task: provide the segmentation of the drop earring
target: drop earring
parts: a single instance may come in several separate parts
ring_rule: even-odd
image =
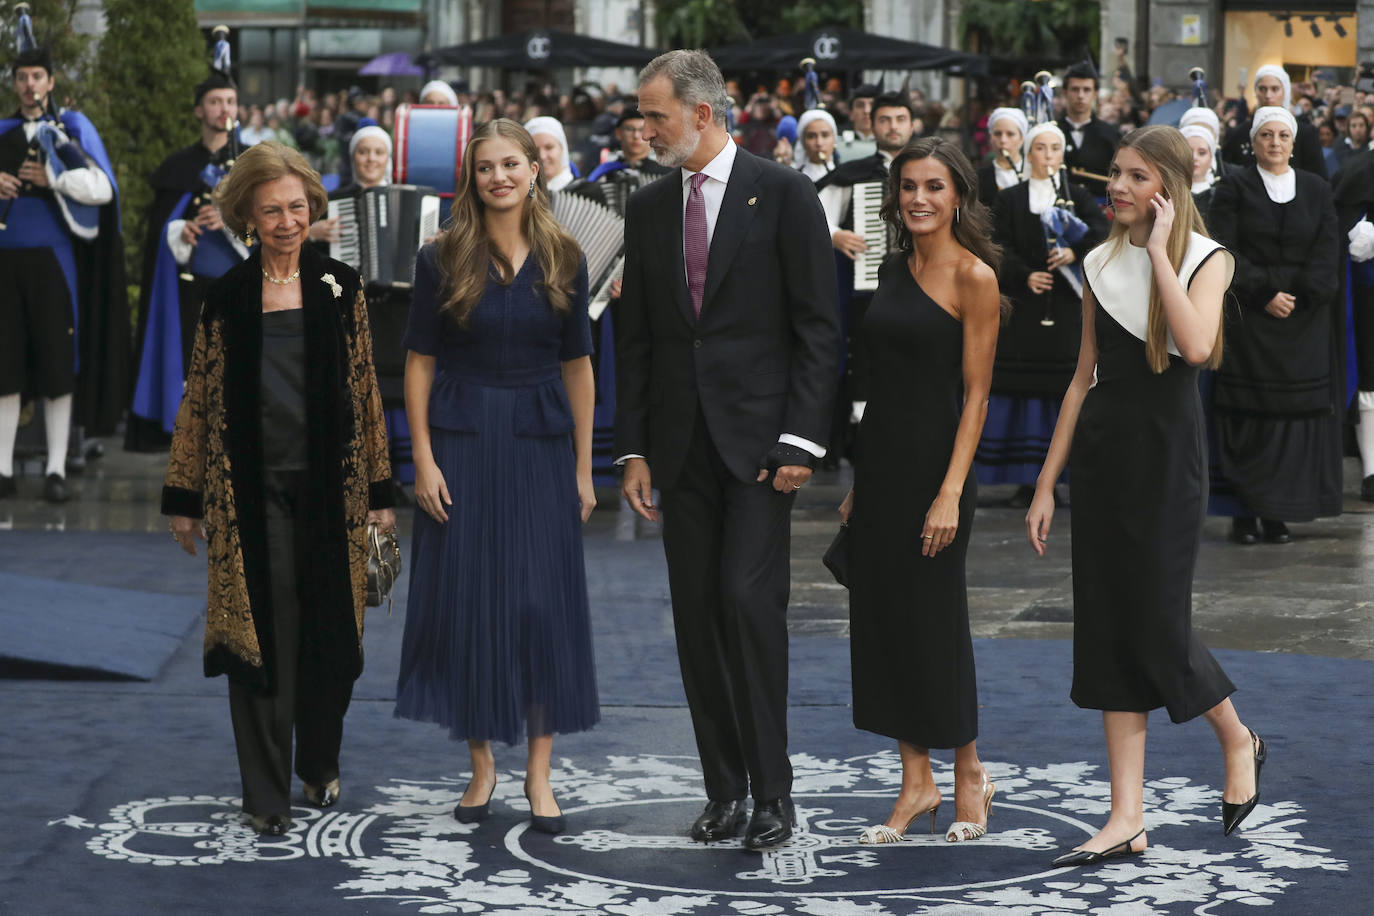
[[[961,216],[960,209],[957,205],[954,216],[954,223],[957,224],[960,222]]]
[[[533,178],[530,183],[527,197],[530,199],[533,199],[535,195],[535,191],[536,183]]]

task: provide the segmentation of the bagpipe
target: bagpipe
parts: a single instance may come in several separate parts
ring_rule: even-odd
[[[1069,184],[1069,170],[1061,164],[1057,172],[1049,177],[1054,190],[1054,203],[1039,215],[1045,235],[1047,252],[1056,249],[1067,249],[1082,239],[1088,231],[1088,225],[1077,215]],[[1053,121],[1053,90],[1051,84],[1052,74],[1042,70],[1036,74],[1034,82],[1028,80],[1022,84],[1021,108],[1033,126]],[[1057,267],[1059,273],[1068,281],[1077,295],[1082,296],[1082,276],[1080,264],[1075,263]],[[1045,309],[1039,324],[1048,327],[1055,326],[1051,300],[1047,295],[1044,299]]]
[[[226,115],[224,124],[229,140],[200,172],[200,187],[193,194],[183,214],[185,221],[195,222],[202,208],[213,204],[213,195],[217,186],[228,174],[241,152],[241,146],[238,134],[238,124]],[[239,263],[242,259],[233,245],[222,231],[203,234],[197,242],[192,258],[179,274],[181,281],[192,282],[197,276],[217,278]],[[251,246],[251,239],[245,239],[245,245]]]

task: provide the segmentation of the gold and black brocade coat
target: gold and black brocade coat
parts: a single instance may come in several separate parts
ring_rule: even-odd
[[[208,536],[209,580],[204,664],[206,677],[226,674],[236,682],[271,692],[272,647],[260,394],[262,349],[261,260],[256,252],[209,288],[196,333],[185,391],[177,415],[162,500],[162,513],[203,519]],[[372,360],[372,347],[361,280],[354,270],[305,246],[300,260],[306,368],[308,494],[296,511],[297,573],[302,604],[302,662],[318,674],[353,680],[361,671],[367,557],[366,512],[392,506],[386,430]]]

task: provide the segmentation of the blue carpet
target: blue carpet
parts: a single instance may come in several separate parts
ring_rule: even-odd
[[[198,558],[181,557],[167,536],[94,532],[5,532],[0,538],[0,662],[0,677],[27,677],[90,680],[153,680],[202,618],[205,604],[204,550]],[[150,584],[165,591],[149,591]]]
[[[154,683],[102,684],[11,681],[0,683],[4,743],[0,769],[0,914],[98,914],[290,912],[308,914],[472,913],[487,916],[722,916],[802,914],[809,916],[1243,914],[1368,913],[1374,840],[1362,790],[1374,781],[1374,744],[1368,729],[1374,666],[1367,662],[1229,651],[1215,653],[1241,691],[1234,697],[1241,714],[1270,744],[1261,805],[1238,834],[1223,839],[1218,819],[1222,766],[1215,742],[1202,720],[1176,727],[1157,713],[1148,741],[1146,807],[1151,849],[1144,855],[1085,871],[1050,871],[1053,855],[1089,837],[1106,817],[1108,787],[1099,716],[1069,704],[1070,645],[1055,641],[976,640],[981,708],[980,751],[998,787],[987,838],[970,844],[948,845],[940,835],[953,819],[951,753],[936,751],[937,777],[946,795],[934,836],[914,832],[910,842],[875,849],[855,843],[860,828],[887,816],[900,779],[893,743],[851,727],[847,640],[827,637],[792,638],[790,722],[801,829],[789,846],[759,856],[730,843],[700,847],[683,836],[703,801],[690,723],[681,698],[660,544],[587,540],[603,721],[594,731],[555,740],[555,786],[569,819],[569,833],[555,839],[528,831],[521,791],[523,748],[495,748],[501,775],[489,822],[461,826],[449,816],[466,783],[467,753],[438,727],[394,719],[391,706],[405,605],[368,617],[367,664],[346,723],[341,804],[325,812],[298,806],[293,831],[278,840],[258,840],[238,817],[239,790],[224,682],[201,677],[199,632],[186,637]],[[197,563],[177,556],[157,587],[187,593]],[[106,589],[120,576],[104,559],[86,571]],[[53,573],[76,579],[81,563]]]

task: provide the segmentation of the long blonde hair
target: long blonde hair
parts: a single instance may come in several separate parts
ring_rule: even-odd
[[[1166,247],[1169,262],[1175,273],[1179,270],[1189,248],[1192,232],[1210,238],[1191,194],[1193,159],[1191,148],[1179,129],[1166,125],[1151,125],[1134,130],[1122,139],[1117,149],[1133,149],[1159,172],[1165,196],[1173,203],[1175,215]],[[1169,368],[1168,333],[1160,291],[1152,273],[1147,321],[1146,356],[1152,372],[1161,373]],[[1116,221],[1105,244],[1112,245],[1108,257],[1117,256],[1127,242],[1128,227]],[[1206,367],[1214,369],[1220,366],[1223,352],[1222,341],[1224,322],[1219,322],[1216,339]]]
[[[500,283],[510,284],[516,273],[508,257],[491,243],[484,220],[485,207],[477,190],[475,166],[480,145],[496,137],[515,144],[531,164],[538,163],[538,153],[530,134],[517,122],[502,117],[485,123],[471,138],[464,153],[459,181],[448,224],[437,243],[437,263],[443,279],[441,310],[449,312],[460,326],[466,327],[469,316],[483,294],[494,263]],[[551,214],[544,174],[537,176],[533,196],[524,200],[521,229],[542,272],[542,286],[555,313],[569,313],[581,257],[580,246],[562,228]]]

